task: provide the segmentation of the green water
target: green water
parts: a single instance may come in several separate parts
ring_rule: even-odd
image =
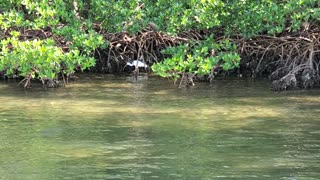
[[[276,93],[269,90],[268,81],[232,80],[220,80],[211,84],[203,83],[189,89],[179,89],[173,86],[171,82],[153,77],[139,77],[138,81],[133,78],[97,75],[83,77],[63,88],[44,90],[35,84],[33,89],[26,91],[15,86],[15,82],[0,82],[0,179],[7,180],[96,179],[189,179],[193,180],[208,179],[272,179],[299,180],[320,179],[320,89]]]

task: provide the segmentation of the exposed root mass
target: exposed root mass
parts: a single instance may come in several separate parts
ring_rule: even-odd
[[[290,33],[288,32],[275,36],[260,35],[253,38],[246,38],[239,36],[231,38],[238,46],[238,51],[241,56],[240,70],[237,72],[243,76],[252,78],[267,75],[272,82],[272,90],[286,90],[292,88],[310,88],[320,84],[320,32],[317,26],[310,26],[306,29],[302,29],[299,33]],[[149,65],[148,67],[154,63],[162,61],[166,56],[160,52],[167,47],[173,46],[190,41],[190,40],[197,41],[203,40],[209,34],[214,32],[204,31],[192,31],[184,32],[176,36],[172,36],[159,32],[150,24],[147,28],[135,34],[130,34],[126,32],[118,33],[108,33],[100,30],[98,25],[96,31],[103,35],[105,39],[109,42],[109,46],[105,49],[96,49],[95,54],[96,60],[96,66],[92,69],[97,72],[110,73],[120,72],[129,60],[139,60]],[[25,40],[53,38],[56,42],[57,46],[61,47],[64,51],[68,51],[68,43],[63,37],[55,36],[50,27],[42,30],[34,30],[20,29],[21,36],[18,38]],[[50,87],[56,87],[59,83],[43,80],[43,84]],[[188,79],[181,84],[193,84],[192,79],[198,79],[195,77],[190,78],[188,75],[182,77]],[[25,87],[29,86],[30,81],[30,77],[26,77],[22,81]],[[1,32],[4,38],[9,35],[9,30],[6,32]],[[225,37],[217,37],[220,39]]]
[[[318,29],[314,29],[308,32],[304,31],[296,34],[283,34],[277,37],[265,36],[259,36],[253,39],[246,40],[236,39],[238,43],[240,52],[243,58],[242,65],[243,69],[249,69],[254,76],[263,76],[267,75],[272,82],[272,90],[284,90],[297,87],[302,88],[309,88],[319,84],[320,80],[319,64],[320,64],[320,36]]]

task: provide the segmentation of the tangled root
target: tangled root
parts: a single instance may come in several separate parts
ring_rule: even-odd
[[[261,76],[268,75],[270,80],[272,81],[272,90],[285,90],[298,87],[301,88],[310,88],[319,84],[320,80],[320,37],[320,32],[317,26],[312,26],[314,29],[304,30],[297,34],[289,33],[284,33],[278,36],[278,37],[262,35],[252,39],[246,39],[240,38],[233,40],[238,44],[240,55],[247,61],[242,61],[242,66],[245,66],[250,69],[249,71],[254,73],[254,76]]]

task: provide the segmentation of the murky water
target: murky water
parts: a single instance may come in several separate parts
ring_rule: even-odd
[[[189,89],[178,89],[169,81],[151,77],[146,81],[144,76],[136,80],[131,77],[121,77],[97,75],[90,75],[70,84],[65,88],[44,90],[36,86],[31,90],[25,91],[21,88],[17,88],[13,82],[0,82],[0,179],[8,180],[93,179],[195,179],[285,179],[289,180],[320,179],[320,90],[291,91],[278,93],[270,91],[268,82],[244,80],[220,80],[211,85],[204,83]]]

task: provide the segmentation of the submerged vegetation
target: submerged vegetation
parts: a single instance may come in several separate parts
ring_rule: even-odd
[[[24,0],[2,0],[0,7],[0,71],[7,76],[14,75],[24,77],[24,87],[30,86],[31,79],[40,79],[45,86],[57,86],[60,79],[65,80],[77,70],[85,70],[89,68],[93,71],[108,73],[121,71],[127,62],[134,59],[138,59],[151,66],[153,71],[160,76],[172,78],[176,80],[180,79],[180,86],[192,84],[194,79],[202,79],[210,81],[216,76],[228,71],[232,74],[249,77],[268,76],[273,82],[271,87],[275,90],[281,90],[297,87],[309,88],[320,83],[320,29],[320,3],[316,0],[279,0],[275,1],[267,0],[256,1],[248,0],[239,1],[235,0],[190,0],[186,1],[160,0],[155,1],[137,0],[82,0],[64,1],[38,0],[34,1]]]

